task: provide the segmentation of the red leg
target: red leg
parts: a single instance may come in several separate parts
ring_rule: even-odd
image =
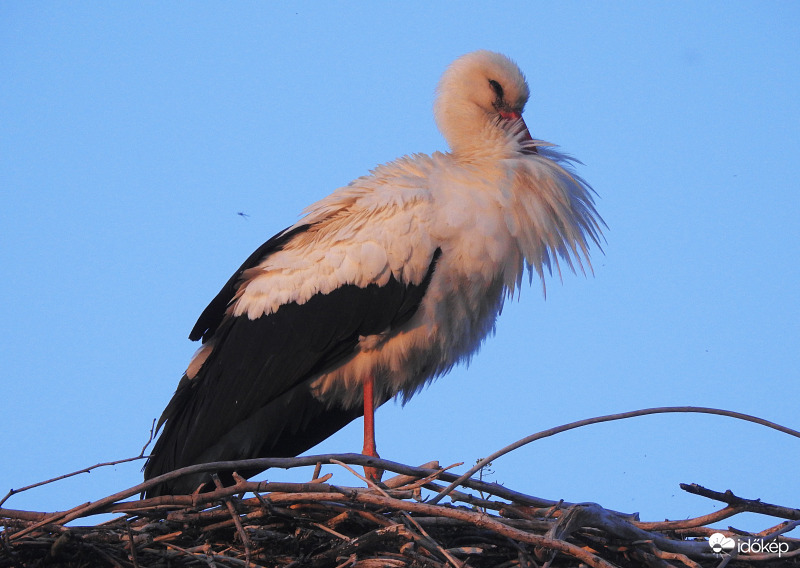
[[[379,457],[376,448],[374,426],[375,401],[374,396],[374,377],[370,375],[363,385],[364,419],[364,442],[362,454],[374,457]],[[380,481],[383,471],[376,468],[365,466],[364,470],[366,477],[373,481]]]

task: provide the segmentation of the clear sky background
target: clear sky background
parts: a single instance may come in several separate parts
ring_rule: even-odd
[[[800,4],[794,2],[648,3],[503,2],[469,9],[459,4],[400,3],[372,8],[336,3],[0,3],[0,375],[2,414],[0,492],[88,466],[138,454],[196,347],[186,339],[195,319],[244,258],[271,235],[296,221],[302,208],[380,163],[408,153],[446,150],[431,115],[434,85],[449,62],[479,47],[503,52],[520,63],[533,92],[524,116],[532,133],[582,160],[579,172],[599,193],[597,207],[609,226],[604,254],[593,251],[594,275],[548,278],[546,301],[537,282],[507,304],[496,330],[468,369],[461,366],[414,398],[405,408],[391,401],[377,413],[378,450],[387,459],[408,463],[473,461],[529,434],[576,419],[655,406],[702,405],[747,412],[800,430],[800,267]],[[688,517],[720,508],[716,503],[680,491],[682,481],[799,508],[800,439],[720,416],[663,415],[592,426],[535,443],[495,462],[490,479],[543,498],[595,502],[651,520]],[[100,471],[13,497],[5,506],[38,510],[71,507],[141,482],[141,461]],[[313,453],[360,451],[360,420],[318,447]],[[752,516],[732,524],[759,530],[778,522]],[[261,478],[292,479],[285,471],[270,471]],[[354,481],[337,472],[338,484]]]

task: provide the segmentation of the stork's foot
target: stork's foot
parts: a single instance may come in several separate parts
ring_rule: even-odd
[[[364,474],[366,478],[370,481],[374,483],[378,483],[381,481],[384,470],[377,468],[369,466],[364,466]],[[379,457],[376,453],[373,457]]]
[[[383,474],[383,470],[375,467],[368,466],[364,466],[364,474],[367,479],[374,483],[380,482]],[[373,439],[366,438],[362,453],[362,454],[369,457],[380,458],[377,452],[376,447]]]

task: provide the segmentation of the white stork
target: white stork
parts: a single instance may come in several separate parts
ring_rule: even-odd
[[[164,428],[145,467],[145,479],[188,465],[223,460],[299,455],[362,415],[366,416],[364,454],[376,456],[372,425],[374,409],[395,396],[405,402],[431,380],[470,358],[493,328],[504,301],[521,284],[525,270],[542,278],[562,261],[574,270],[587,262],[590,241],[600,246],[602,220],[595,209],[590,188],[571,171],[569,160],[544,142],[533,140],[521,116],[530,91],[517,64],[499,53],[477,51],[458,58],[445,72],[439,84],[434,109],[437,124],[450,147],[451,152],[407,156],[381,166],[307,208],[301,220],[264,243],[241,265],[201,315],[189,337],[202,342],[157,425]],[[191,492],[211,479],[206,473],[163,484],[147,492],[147,496]]]

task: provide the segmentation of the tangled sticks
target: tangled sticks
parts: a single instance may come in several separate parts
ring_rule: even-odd
[[[127,501],[145,489],[144,484],[65,512],[52,514],[0,509],[0,523],[6,525],[0,540],[0,567],[48,565],[75,566],[308,566],[312,567],[377,566],[579,566],[754,566],[765,567],[800,565],[800,540],[779,536],[800,524],[800,510],[682,484],[685,491],[725,503],[725,507],[705,516],[677,521],[647,522],[591,504],[553,502],[469,478],[463,479],[434,463],[414,467],[354,454],[261,460],[260,467],[290,468],[319,464],[309,483],[250,482],[238,477],[235,485],[206,493]],[[319,477],[322,463],[353,471],[350,466],[373,466],[398,474],[379,486],[367,481],[368,487],[342,487],[331,483],[332,473]],[[786,520],[757,534],[741,534],[707,527],[744,512],[755,512]],[[717,532],[719,542],[758,541],[768,546],[713,550],[708,539]],[[92,526],[73,526],[76,521],[98,513],[117,513],[115,520]],[[210,471],[235,470],[250,467],[247,461],[192,466]],[[779,426],[782,431],[800,437],[798,433]],[[588,423],[617,418],[603,416]],[[447,494],[450,504],[438,503]],[[660,408],[640,413],[667,412]]]

